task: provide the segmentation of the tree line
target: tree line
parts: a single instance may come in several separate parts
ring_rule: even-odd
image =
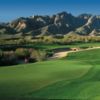
[[[8,51],[4,51],[0,50],[0,66],[8,66],[20,64],[25,63],[32,63],[40,61],[46,60],[46,57],[47,59],[50,55],[51,57],[52,52],[50,52],[38,50],[31,48],[28,49],[24,48],[18,48],[14,51],[12,50]]]

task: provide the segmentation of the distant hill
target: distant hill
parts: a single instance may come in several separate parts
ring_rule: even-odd
[[[74,34],[85,35],[100,36],[100,16],[96,16],[89,14],[82,14],[78,16],[74,16],[71,14],[66,12],[62,12],[51,16],[43,16],[39,15],[28,17],[27,18],[21,17],[15,20],[10,22],[11,23],[0,23],[0,36],[3,35],[17,35],[15,34],[22,35],[30,35],[35,36],[40,35],[38,36],[51,35],[65,35],[71,32],[76,33]]]

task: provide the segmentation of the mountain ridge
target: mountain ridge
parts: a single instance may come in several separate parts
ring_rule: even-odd
[[[100,15],[83,14],[81,14],[78,16],[73,16],[72,14],[65,12],[60,12],[62,13],[58,13],[51,16],[46,15],[46,16],[37,15],[28,17],[21,17],[12,21],[9,23],[0,23],[0,35],[3,34],[10,34],[10,35],[22,33],[22,35],[30,35],[34,36],[41,35],[39,36],[50,35],[65,35],[73,31],[73,33],[81,35],[90,35],[99,36],[100,34]]]

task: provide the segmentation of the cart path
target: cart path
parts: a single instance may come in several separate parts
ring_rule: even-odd
[[[74,51],[75,50],[62,51],[55,53],[54,54],[51,58],[50,56],[50,59],[59,59],[65,57],[70,53],[75,52],[83,51],[96,49],[100,49],[100,47],[91,47],[93,48],[82,49]]]

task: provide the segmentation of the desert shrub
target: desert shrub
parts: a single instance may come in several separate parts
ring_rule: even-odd
[[[15,53],[17,57],[21,59],[26,58],[30,56],[30,53],[28,49],[21,48],[17,48],[19,49],[16,49]]]
[[[17,64],[17,58],[13,51],[9,52],[8,50],[8,52],[4,52],[0,60],[0,66],[4,66],[15,65]]]
[[[47,51],[46,56],[49,57],[53,56],[54,52],[52,51]]]
[[[17,44],[25,44],[26,43],[25,39],[19,39],[17,42]]]
[[[47,44],[51,44],[54,43],[54,38],[51,36],[45,36],[43,39],[43,43]]]
[[[30,57],[31,61],[33,58],[33,61],[41,61],[46,59],[46,52],[44,51],[37,50],[33,50],[31,53]]]
[[[2,57],[3,53],[2,49],[1,51],[0,49],[0,59]]]
[[[49,52],[44,50],[38,50],[30,48],[31,49],[19,48],[18,48],[14,51],[4,51],[4,53],[1,49],[0,52],[0,66],[17,65],[15,64],[26,63],[32,63],[45,60],[49,57],[52,56],[52,52],[50,50]]]
[[[40,57],[40,61],[46,60],[47,56],[47,52],[45,51],[39,51]]]
[[[40,59],[40,54],[37,50],[33,50],[31,53],[30,58],[31,60],[36,61],[40,61],[41,57]]]
[[[89,46],[80,46],[81,49],[85,49],[89,48]]]

